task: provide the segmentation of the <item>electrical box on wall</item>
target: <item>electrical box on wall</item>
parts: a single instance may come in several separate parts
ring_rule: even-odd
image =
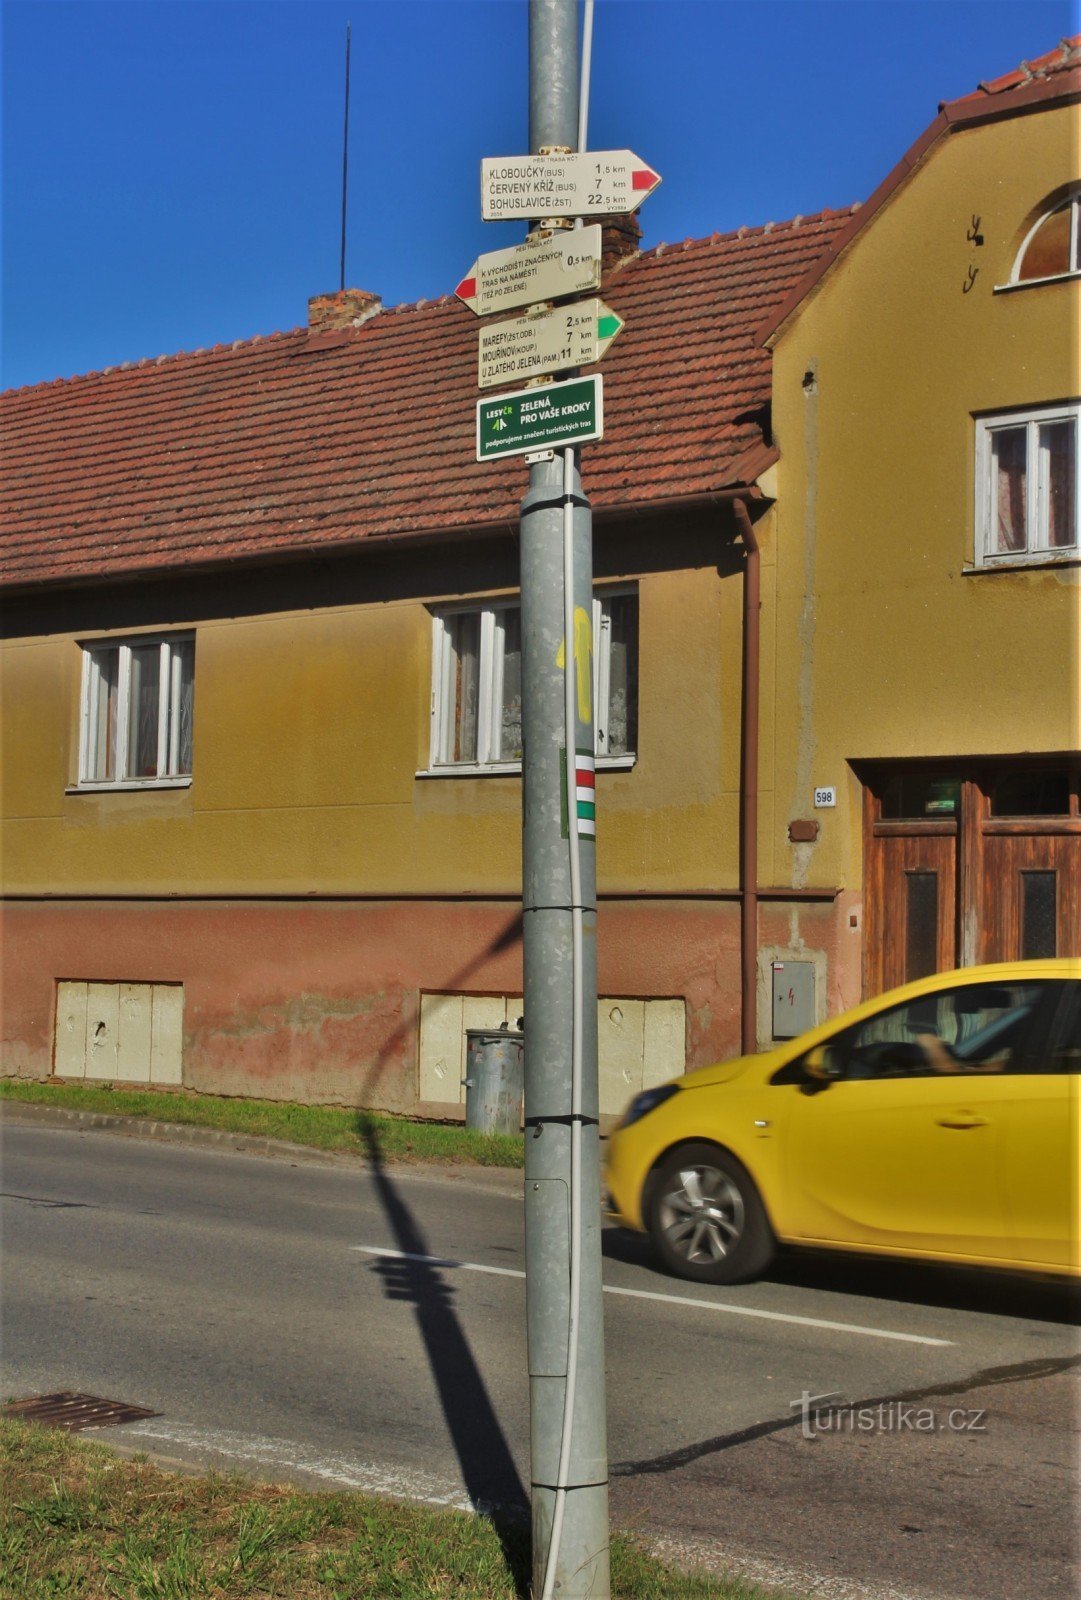
[[[794,1038],[813,1027],[816,1021],[815,988],[815,967],[812,961],[774,961],[772,972],[772,1037],[778,1041]]]

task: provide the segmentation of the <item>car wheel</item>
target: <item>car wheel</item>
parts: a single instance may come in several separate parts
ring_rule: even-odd
[[[772,1231],[752,1179],[733,1156],[706,1142],[680,1146],[665,1159],[652,1183],[648,1227],[656,1250],[667,1268],[681,1277],[702,1282],[729,1283],[743,1281],[761,1273],[773,1257],[775,1247]]]

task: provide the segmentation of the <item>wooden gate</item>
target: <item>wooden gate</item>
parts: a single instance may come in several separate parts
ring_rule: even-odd
[[[937,970],[986,962],[1081,954],[1081,808],[1078,765],[1068,760],[1034,761],[1030,759],[942,765],[877,764],[858,769],[864,784],[864,993],[870,995]]]

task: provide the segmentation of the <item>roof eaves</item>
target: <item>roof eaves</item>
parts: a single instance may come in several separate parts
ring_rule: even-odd
[[[487,520],[451,527],[441,524],[433,527],[300,542],[291,547],[236,554],[216,550],[202,558],[150,561],[135,565],[85,567],[40,578],[16,578],[7,583],[0,577],[0,592],[6,599],[116,585],[208,577],[216,573],[282,566],[304,560],[319,561],[402,548],[417,548],[487,539],[517,538],[520,530],[517,520],[497,516]],[[780,455],[776,448],[756,444],[728,470],[722,483],[682,495],[651,496],[642,493],[629,500],[610,499],[593,504],[594,516],[604,522],[620,518],[647,516],[726,504],[736,497],[759,503],[764,496],[744,469],[744,465],[757,476]]]
[[[486,522],[456,527],[399,531],[358,536],[347,535],[318,542],[299,542],[291,547],[234,554],[218,549],[202,558],[151,561],[129,566],[84,568],[40,578],[22,578],[0,583],[0,593],[11,598],[75,589],[157,581],[174,581],[179,577],[205,578],[224,570],[237,571],[359,554],[372,550],[383,553],[389,548],[425,546],[481,538],[517,537],[518,523],[499,518]]]
[[[780,459],[780,452],[777,446],[762,441],[755,444],[733,463],[730,474],[735,484],[753,486],[758,478]]]

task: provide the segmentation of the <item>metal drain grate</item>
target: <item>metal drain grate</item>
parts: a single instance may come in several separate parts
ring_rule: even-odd
[[[151,1409],[108,1399],[66,1391],[11,1402],[2,1408],[1,1414],[72,1432],[89,1428],[123,1424],[161,1414]]]

